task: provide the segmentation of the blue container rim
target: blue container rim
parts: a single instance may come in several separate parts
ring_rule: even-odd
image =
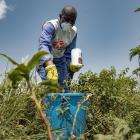
[[[72,92],[74,93],[48,93],[47,96],[59,95],[62,96],[82,96],[86,94],[84,93]]]

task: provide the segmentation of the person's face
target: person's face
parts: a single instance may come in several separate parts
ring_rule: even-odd
[[[62,15],[60,16],[61,22],[62,23],[66,22],[70,24],[71,24],[72,27],[75,23],[75,17],[72,15]]]

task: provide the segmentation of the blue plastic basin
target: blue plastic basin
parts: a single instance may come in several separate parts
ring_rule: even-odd
[[[72,136],[70,135],[76,135],[74,136],[78,137],[85,132],[86,128],[86,111],[88,104],[88,102],[83,100],[85,99],[85,93],[50,93],[44,98],[45,108],[45,112],[47,116],[48,117],[55,136],[59,136],[61,140],[66,140]],[[78,106],[79,104],[79,108]]]

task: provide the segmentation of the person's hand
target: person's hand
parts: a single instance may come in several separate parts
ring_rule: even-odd
[[[78,72],[83,66],[83,64],[79,65],[76,65],[70,64],[70,70],[73,72]]]
[[[49,84],[53,85],[57,85],[58,83],[58,75],[56,67],[54,64],[52,64],[47,66],[46,65],[45,71],[46,69],[46,78],[49,83]]]

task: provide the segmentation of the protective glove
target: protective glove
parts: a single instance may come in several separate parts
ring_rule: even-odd
[[[76,65],[70,64],[70,70],[73,72],[78,72],[83,66],[83,64],[79,65]]]
[[[57,70],[55,65],[48,65],[48,67],[47,65],[45,69],[46,71],[46,75],[47,81],[50,83],[48,84],[54,85],[58,85],[58,75]]]

